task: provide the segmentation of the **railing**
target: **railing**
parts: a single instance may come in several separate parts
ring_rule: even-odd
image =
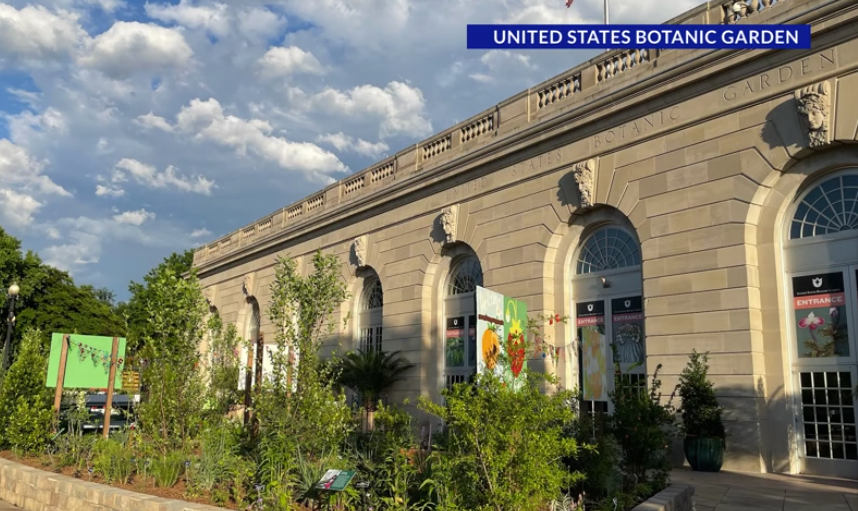
[[[261,232],[269,233],[291,228],[316,217],[316,213],[334,210],[344,203],[381,189],[400,179],[400,172],[405,177],[418,173],[424,173],[440,164],[453,161],[477,149],[481,145],[472,142],[490,134],[496,134],[500,139],[519,128],[551,117],[572,105],[580,106],[602,87],[607,91],[621,74],[629,80],[648,69],[657,68],[657,61],[662,58],[669,58],[679,63],[683,58],[681,49],[659,53],[648,50],[613,50],[578,66],[531,89],[499,104],[481,114],[409,148],[382,162],[348,177],[320,193],[290,205],[266,219],[244,228],[197,250],[194,257],[194,264],[200,264],[227,255],[230,251],[259,242]],[[747,19],[772,10],[772,15],[765,16],[765,23],[777,23],[780,16],[774,9],[785,3],[811,2],[809,0],[728,0],[722,3],[704,4],[670,21],[675,24],[706,22],[724,24],[742,23]],[[505,119],[503,111],[527,113]],[[514,130],[502,129],[506,122],[513,123]]]

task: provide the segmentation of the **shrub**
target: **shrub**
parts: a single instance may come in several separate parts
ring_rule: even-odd
[[[53,420],[52,405],[52,393],[45,385],[48,361],[47,357],[43,350],[41,340],[41,331],[29,329],[23,334],[17,357],[4,376],[0,393],[0,445],[8,446],[17,451],[28,453],[42,450],[50,439]]]
[[[708,352],[702,355],[694,349],[689,357],[689,362],[680,375],[677,388],[681,403],[682,432],[687,436],[726,439],[727,435],[722,418],[723,408],[719,405],[714,390],[714,384],[708,380]]]
[[[422,409],[441,418],[448,428],[442,447],[449,464],[445,467],[452,486],[446,495],[452,498],[455,507],[477,511],[484,510],[508,511],[537,509],[559,496],[569,484],[570,476],[562,462],[563,458],[576,454],[576,441],[564,434],[564,428],[573,418],[573,411],[568,405],[572,395],[564,390],[549,396],[540,392],[538,378],[532,374],[522,373],[528,380],[516,392],[507,387],[501,379],[488,372],[477,377],[475,384],[460,384],[443,392],[446,403],[442,406],[422,398],[420,405]]]
[[[128,484],[134,471],[133,452],[127,446],[125,442],[111,438],[109,439],[99,438],[95,443],[93,447],[93,467],[94,471],[102,476],[107,483],[118,482],[124,484]]]
[[[163,488],[171,488],[177,483],[181,475],[185,459],[182,453],[175,451],[163,456],[153,459],[151,465],[151,470],[156,486]]]
[[[631,491],[635,491],[638,484],[653,483],[653,493],[659,490],[666,485],[670,467],[669,457],[674,418],[673,409],[669,401],[664,404],[661,389],[661,380],[657,377],[662,365],[658,365],[648,389],[644,383],[636,382],[622,373],[617,365],[615,371],[615,389],[609,394],[614,406],[613,414],[608,418],[609,430],[618,443],[622,452],[621,467],[626,474],[632,477]]]

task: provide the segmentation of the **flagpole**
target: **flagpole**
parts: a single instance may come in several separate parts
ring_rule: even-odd
[[[604,0],[604,23],[605,25],[609,25],[609,0]]]

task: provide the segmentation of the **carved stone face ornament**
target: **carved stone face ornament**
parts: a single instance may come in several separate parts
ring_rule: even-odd
[[[592,159],[575,165],[573,169],[573,175],[578,188],[580,207],[585,208],[592,207],[594,203],[595,171],[595,160]]]
[[[353,242],[353,247],[356,260],[356,264],[358,267],[362,267],[366,265],[367,247],[367,241],[365,236],[360,236],[362,237],[355,238]]]
[[[440,217],[441,225],[446,236],[446,243],[454,243],[456,240],[456,235],[458,215],[458,205],[454,205],[443,209]]]
[[[803,123],[808,131],[810,147],[819,147],[829,144],[829,123],[831,96],[829,82],[825,81],[800,90],[795,93],[798,110]]]

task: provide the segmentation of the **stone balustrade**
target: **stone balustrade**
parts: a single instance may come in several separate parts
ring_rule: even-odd
[[[591,102],[608,88],[620,83],[631,83],[643,74],[658,68],[657,61],[666,55],[673,66],[695,59],[693,52],[676,50],[667,52],[646,49],[624,50],[610,50],[599,56],[510,99],[424,141],[414,145],[379,163],[330,186],[318,194],[288,206],[268,217],[196,250],[193,264],[201,265],[226,256],[235,251],[270,238],[280,232],[294,228],[323,212],[330,211],[406,178],[431,171],[435,167],[451,163],[482,147],[489,140],[503,140],[527,127]],[[787,18],[777,12],[783,4],[796,3],[802,0],[729,0],[722,3],[706,3],[671,20],[669,24],[730,24],[746,22],[776,24]]]

